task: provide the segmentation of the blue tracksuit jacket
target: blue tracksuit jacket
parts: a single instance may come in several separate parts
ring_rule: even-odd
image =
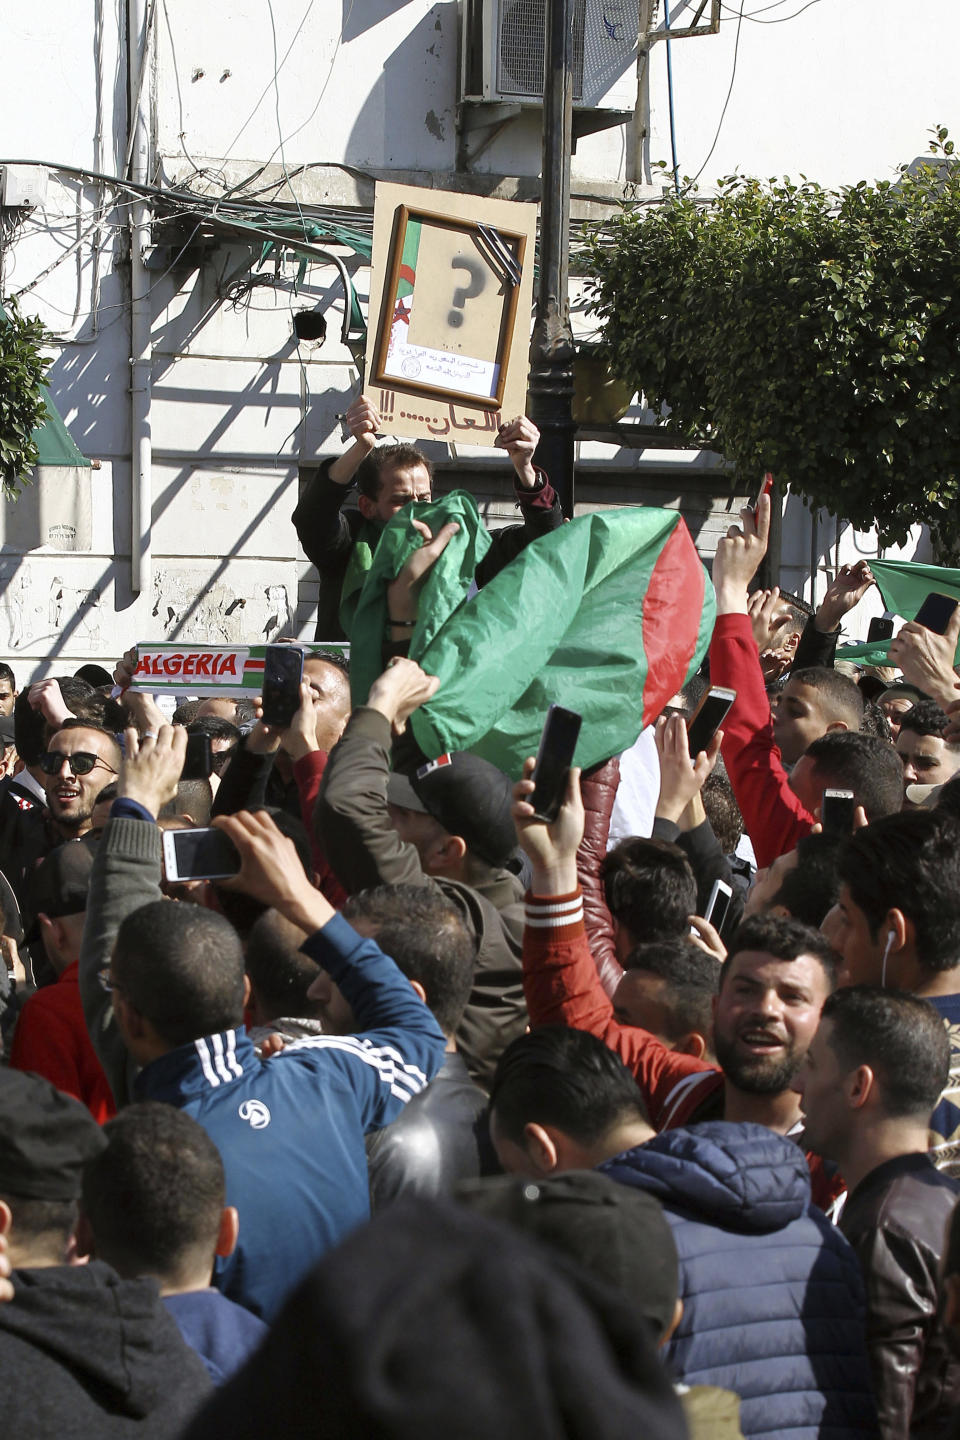
[[[233,1255],[219,1264],[214,1283],[229,1297],[271,1322],[291,1287],[326,1250],[370,1215],[364,1132],[389,1123],[442,1066],[445,1039],[428,1007],[420,1001],[401,972],[371,939],[362,939],[339,914],[305,942],[303,950],[325,968],[351,1004],[361,1033],[349,1036],[324,1036],[297,1042],[266,1062],[259,1061],[243,1027],[199,1039],[177,1048],[144,1067],[135,1081],[136,1099],[166,1102],[185,1110],[205,1128],[219,1148],[226,1171],[227,1203],[240,1211],[239,1243]]]

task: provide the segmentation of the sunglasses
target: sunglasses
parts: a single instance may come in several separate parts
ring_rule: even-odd
[[[51,776],[59,774],[66,760],[74,777],[82,776],[91,772],[97,765],[101,765],[113,774],[118,773],[98,756],[89,752],[75,752],[69,755],[54,750],[41,755],[39,763],[44,774]]]

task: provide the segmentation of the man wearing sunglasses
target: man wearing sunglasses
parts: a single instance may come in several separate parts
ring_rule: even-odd
[[[39,763],[42,770],[50,821],[62,840],[78,838],[90,829],[93,810],[101,790],[118,776],[121,760],[120,748],[113,735],[104,729],[78,719],[67,720],[51,740]]]

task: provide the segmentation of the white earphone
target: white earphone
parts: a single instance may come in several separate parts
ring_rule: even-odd
[[[883,956],[881,978],[881,987],[885,987],[885,981],[887,961],[892,946],[896,937],[895,932],[891,929],[888,933],[884,952]]]

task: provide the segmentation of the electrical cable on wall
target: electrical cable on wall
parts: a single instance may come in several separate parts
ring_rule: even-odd
[[[732,68],[728,89],[713,141],[705,159],[694,177],[684,188],[684,194],[688,193],[696,184],[703,173],[713,154],[719,140],[729,104],[733,91],[737,70],[738,55],[742,24],[744,17],[746,0],[741,0],[740,9],[737,21]]]
[[[664,30],[666,37],[666,60],[670,135],[673,179],[675,191],[679,194],[679,169],[677,153],[673,81],[672,50],[672,43],[670,33],[670,15],[669,0],[664,0]]]
[[[821,0],[809,0],[797,10],[790,15],[777,17],[767,20],[761,20],[756,17],[769,10],[778,8],[783,4],[789,3],[789,0],[775,0],[775,3],[744,14],[742,18],[753,23],[770,25],[786,23],[791,20],[796,18]],[[721,8],[728,11],[731,17],[737,13],[734,9],[723,2]]]

